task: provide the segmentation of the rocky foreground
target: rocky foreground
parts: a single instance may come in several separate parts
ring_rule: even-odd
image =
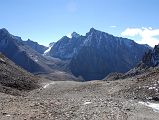
[[[0,93],[0,119],[3,120],[159,120],[159,112],[156,108],[152,109],[146,102],[153,103],[157,103],[157,99],[152,98],[157,98],[159,82],[158,84],[157,80],[158,78],[157,73],[153,72],[148,75],[153,74],[153,80],[150,81],[146,78],[141,80],[140,78],[147,75],[146,74],[126,79],[122,80],[110,81],[96,81],[86,82],[60,81],[45,81],[41,84],[41,88],[34,90],[30,92],[25,96],[14,96],[2,93]],[[156,82],[156,84],[150,82]],[[135,88],[132,86],[137,86]],[[155,94],[150,94],[153,92]],[[134,90],[134,92],[131,91]]]

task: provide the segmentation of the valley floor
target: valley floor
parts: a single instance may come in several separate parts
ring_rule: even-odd
[[[30,92],[26,97],[18,96],[13,96],[1,93],[0,94],[0,120],[159,120],[159,112],[151,108],[138,99],[133,99],[133,95],[128,93],[124,93],[125,89],[129,88],[135,82],[132,80],[120,80],[118,81],[100,81],[82,82],[65,81],[44,82],[42,85],[43,87]],[[128,98],[123,96],[122,94],[126,96],[129,94]],[[121,90],[123,90],[123,93],[121,94]],[[120,91],[120,94],[117,93]]]

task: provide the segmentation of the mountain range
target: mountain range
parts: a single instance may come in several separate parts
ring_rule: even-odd
[[[30,72],[36,74],[45,74],[45,75],[54,73],[58,71],[65,74],[77,77],[82,81],[100,79],[104,78],[109,74],[113,72],[119,72],[123,73],[128,71],[132,68],[136,66],[142,59],[143,55],[147,52],[152,49],[152,48],[147,45],[141,45],[136,43],[132,40],[126,38],[116,37],[107,33],[91,28],[89,32],[84,36],[80,35],[75,32],[72,33],[72,37],[70,38],[66,36],[63,37],[58,41],[54,43],[50,44],[50,47],[46,47],[30,40],[24,41],[19,37],[10,34],[7,30],[3,28],[4,29],[0,29],[0,52],[2,53],[18,65]]]
[[[153,120],[158,120],[158,109],[159,93],[158,95],[159,87],[159,45],[156,45],[153,49],[146,45],[140,45],[129,39],[116,37],[106,33],[92,29],[84,36],[78,35],[75,31],[72,35],[72,38],[64,37],[58,42],[50,44],[49,47],[42,46],[35,42],[29,40],[29,45],[19,37],[11,35],[6,29],[4,29],[0,31],[0,50],[2,54],[0,52],[0,106],[1,110],[0,117],[5,120],[11,119],[15,120],[24,119],[30,120],[35,119],[47,119],[45,120],[59,119],[63,120],[68,119],[95,119],[101,120],[105,119],[114,120],[128,120],[126,119],[134,120],[138,119]],[[102,75],[106,77],[99,81],[93,79],[101,77],[97,71],[102,70],[107,71],[110,69],[106,69],[108,64],[113,65],[112,69],[116,72]],[[82,68],[87,70],[88,72],[86,77],[81,72],[78,78],[75,77],[73,72],[72,65],[79,70]],[[136,67],[129,69],[128,72],[119,73],[120,67],[125,68],[132,62]],[[30,67],[24,69],[23,63],[29,65]],[[42,69],[34,69],[35,64]],[[86,81],[88,80],[93,80],[95,81],[81,82],[78,81]],[[96,72],[90,74],[91,69]],[[23,65],[18,63],[22,60]],[[142,57],[141,52],[145,50]],[[6,56],[10,57],[10,59],[6,57]],[[119,67],[119,63],[122,65]],[[90,75],[94,74],[93,77]],[[133,57],[135,55],[138,57]],[[33,73],[26,72],[29,71]]]
[[[0,32],[0,52],[1,52],[7,57],[13,61],[18,65],[30,72],[34,73],[40,71],[45,71],[45,70],[41,65],[37,63],[37,61],[39,53],[37,52],[27,45],[26,46],[26,42],[22,41],[23,40],[19,37],[11,35],[6,29],[1,29]]]
[[[126,38],[116,37],[107,33],[91,28],[89,32],[84,36],[82,36],[74,32],[72,35],[72,38],[67,38],[69,37],[65,36],[55,43],[53,47],[51,48],[50,53],[51,56],[65,60],[70,60],[69,67],[71,71],[76,77],[81,76],[86,80],[98,79],[102,79],[110,73],[115,72],[122,72],[122,73],[126,72],[137,65],[142,58],[143,55],[150,49],[152,49],[147,45],[141,45],[136,43],[132,40]]]

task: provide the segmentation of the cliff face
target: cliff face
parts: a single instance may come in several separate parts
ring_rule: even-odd
[[[20,37],[14,36],[9,33],[6,29],[0,29],[0,52],[4,54],[7,57],[18,65],[25,69],[26,70],[33,73],[39,72],[43,72],[46,70],[39,64],[40,62],[38,60],[38,53],[33,50],[33,49],[26,45],[25,44]]]
[[[84,45],[80,50],[77,55],[74,56],[70,64],[73,75],[74,74],[77,76],[83,76],[85,80],[98,79],[102,79],[110,73],[115,72],[119,72],[123,73],[136,66],[137,64],[141,59],[143,55],[148,49],[148,48],[143,45],[140,45],[131,40],[115,37],[111,35],[99,31],[93,30],[92,30],[87,34],[87,38]]]
[[[41,45],[40,46],[37,42],[31,41],[29,38],[27,41],[23,41],[23,43],[27,45],[33,49],[37,52],[41,54],[45,54],[44,53],[48,48],[48,47]]]
[[[159,45],[156,45],[153,50],[149,50],[149,52],[147,52],[144,56],[142,60],[143,64],[148,67],[154,67],[159,65]]]
[[[78,35],[74,33],[73,35],[72,33],[72,38],[67,38],[69,37],[65,36],[59,40],[59,41],[55,43],[53,47],[51,48],[50,53],[49,51],[50,56],[57,58],[59,58],[63,60],[67,60],[72,59],[74,55],[78,53],[78,52],[82,46],[85,39],[85,37],[83,36],[78,36]]]
[[[89,32],[84,36],[76,35],[72,36],[72,38],[64,37],[56,43],[55,44],[52,48],[50,52],[50,53],[52,57],[56,57],[62,59],[67,59],[71,61],[70,64],[70,69],[72,73],[76,76],[82,76],[85,80],[100,79],[101,79],[108,75],[109,73],[114,72],[126,72],[130,69],[134,67],[141,60],[144,53],[148,51],[149,47],[146,45],[140,45],[131,40],[124,38],[116,37],[107,33],[96,30],[92,27]]]

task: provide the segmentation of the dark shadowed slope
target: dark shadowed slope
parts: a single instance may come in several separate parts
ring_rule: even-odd
[[[48,48],[48,47],[41,45],[40,46],[37,42],[31,41],[29,38],[27,41],[23,41],[25,45],[26,44],[27,45],[36,51],[41,54],[45,54],[44,53]]]
[[[147,73],[147,72],[151,72],[154,71],[152,72],[158,71],[159,65],[159,45],[157,45],[154,47],[155,48],[148,51],[148,52],[143,55],[142,60],[137,66],[130,70],[126,73],[122,74],[123,73],[112,73],[107,76],[104,80],[112,80],[123,79],[132,77]]]
[[[38,57],[41,56],[32,49],[28,46],[26,46],[23,42],[20,37],[14,36],[9,33],[6,29],[0,29],[0,52],[1,52],[10,59],[18,65],[30,72],[34,73],[39,72],[44,72],[47,70],[43,68],[43,67],[39,64]]]
[[[57,67],[61,65],[57,60],[53,59],[49,59],[45,57],[37,51],[40,51],[36,49],[35,46],[30,45],[28,45],[30,42],[25,42],[19,37],[11,35],[7,30],[3,28],[4,29],[0,29],[0,52],[1,52],[11,60],[15,63],[23,68],[28,71],[32,73],[38,74],[41,73],[49,73],[57,69],[60,69],[60,67]],[[31,43],[36,44],[36,46],[40,46],[33,42],[31,42]],[[60,65],[58,65],[59,63]]]
[[[20,92],[17,92],[18,90],[23,91],[28,90],[32,90],[36,88],[38,88],[38,78],[27,72],[21,68],[17,66],[12,62],[0,53],[0,92],[2,92],[12,94],[20,94]]]

